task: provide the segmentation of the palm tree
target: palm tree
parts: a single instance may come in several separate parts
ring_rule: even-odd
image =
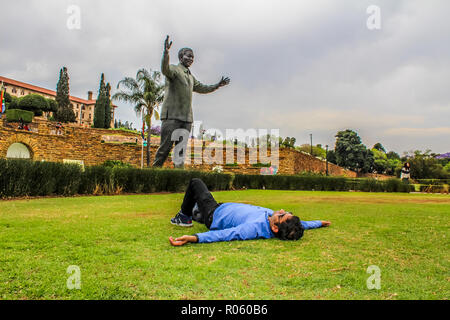
[[[164,96],[164,85],[160,83],[161,75],[160,73],[156,71],[150,72],[144,68],[141,68],[136,75],[136,80],[130,77],[126,77],[118,83],[117,88],[118,90],[121,86],[128,90],[116,92],[111,99],[133,104],[136,115],[142,114],[143,119],[147,126],[147,146],[146,150],[147,156],[147,167],[150,167],[150,141],[151,136],[150,129],[152,116],[154,115],[155,119],[159,121],[159,114],[157,109],[163,100]]]

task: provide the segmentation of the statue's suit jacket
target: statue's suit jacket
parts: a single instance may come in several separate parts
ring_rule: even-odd
[[[190,70],[181,64],[175,65],[169,65],[169,54],[165,51],[163,55],[161,67],[162,73],[166,78],[165,81],[165,90],[164,99],[160,116],[161,120],[177,120],[193,123],[192,100],[192,92],[203,93],[209,93],[214,91],[219,88],[218,84],[214,85],[205,85],[196,80],[194,76],[191,74]]]

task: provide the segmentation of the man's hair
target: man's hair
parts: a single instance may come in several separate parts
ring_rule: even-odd
[[[278,228],[278,232],[274,235],[278,238],[282,240],[296,240],[300,239],[303,235],[304,231],[304,229],[298,216],[292,216],[292,218],[286,220],[285,222],[281,223],[274,223],[276,224]]]
[[[185,48],[180,49],[178,53],[178,57],[180,61],[186,51],[190,51],[192,52],[194,51],[190,48],[185,47]]]

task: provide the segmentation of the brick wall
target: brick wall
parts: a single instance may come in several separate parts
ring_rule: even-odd
[[[48,161],[61,162],[65,159],[76,160],[82,160],[85,165],[93,165],[101,163],[107,160],[122,160],[130,163],[135,166],[140,166],[141,156],[141,137],[132,133],[102,129],[83,128],[77,125],[64,124],[59,133],[56,127],[56,123],[39,120],[32,123],[30,127],[31,131],[26,131],[17,129],[17,124],[13,123],[7,124],[3,121],[0,122],[0,157],[5,159],[9,146],[13,143],[18,142],[26,145],[31,153],[32,159],[38,161],[43,160]],[[119,135],[129,137],[133,137],[138,140],[138,145],[105,143],[101,143],[103,135]]]

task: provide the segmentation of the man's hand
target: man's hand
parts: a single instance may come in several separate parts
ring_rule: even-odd
[[[164,49],[167,53],[172,45],[172,41],[169,42],[169,37],[168,34],[165,40],[164,47]]]
[[[194,243],[197,242],[197,238],[196,236],[184,235],[184,236],[174,239],[173,237],[169,237],[169,240],[172,246],[180,246],[185,245],[185,244],[190,242]]]
[[[218,88],[229,84],[230,83],[230,79],[227,77],[222,77],[222,78],[218,84]]]
[[[321,221],[322,225],[322,227],[326,227],[330,226],[331,222],[329,221]]]

